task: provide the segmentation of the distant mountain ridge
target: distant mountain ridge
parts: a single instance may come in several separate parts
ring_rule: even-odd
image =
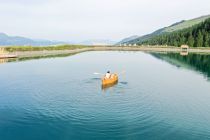
[[[117,42],[109,40],[101,39],[97,39],[93,40],[88,40],[81,42],[80,42],[76,44],[83,45],[96,45],[94,46],[99,45],[112,45],[116,43]]]
[[[41,40],[31,39],[29,38],[17,36],[8,36],[8,35],[4,33],[0,33],[0,46],[13,46],[11,45],[20,46],[18,45],[23,46],[43,46],[52,45],[65,44],[69,44],[66,42],[57,41]]]
[[[123,44],[132,40],[139,38],[139,36],[135,35],[124,39],[117,43],[119,46],[119,44]]]
[[[117,42],[109,40],[101,39],[90,40],[79,42],[71,42],[55,41],[46,40],[38,39],[32,39],[24,37],[18,36],[10,36],[4,33],[0,33],[0,46],[44,46],[57,45],[66,44],[83,45],[112,45],[116,43]]]
[[[123,43],[130,44],[137,44],[149,39],[158,35],[165,34],[163,33],[168,33],[184,29],[191,27],[204,21],[209,18],[210,18],[210,15],[205,15],[207,16],[203,16],[189,20],[183,20],[179,22],[173,24],[167,27],[162,28],[155,31],[153,33],[142,36],[139,37],[125,42]],[[122,42],[121,40],[120,42]]]

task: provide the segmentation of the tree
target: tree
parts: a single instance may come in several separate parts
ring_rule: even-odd
[[[208,32],[205,32],[204,43],[204,47],[209,47],[210,43],[209,45],[209,41],[210,41]]]
[[[166,45],[179,46],[184,44],[188,44],[191,47],[210,47],[210,18],[201,23],[188,28],[172,32],[154,36],[141,42],[141,44],[161,45]]]
[[[177,40],[174,40],[173,45],[178,47],[178,43]]]
[[[195,47],[202,47],[203,45],[203,36],[200,30],[198,32],[198,36],[196,41],[196,45],[198,45]]]
[[[190,36],[189,35],[187,43],[190,47],[194,47],[194,42],[195,42],[193,37],[191,33]]]
[[[178,42],[179,46],[180,46],[184,44],[185,44],[185,37],[182,35],[180,35],[179,38],[179,44]]]

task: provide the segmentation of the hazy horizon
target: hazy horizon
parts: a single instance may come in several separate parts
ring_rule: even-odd
[[[116,0],[108,0],[104,1],[92,0],[88,0],[84,1],[80,0],[63,0],[59,1],[51,0],[47,0],[43,1],[39,0],[21,0],[17,1],[13,0],[0,0],[0,15],[1,19],[0,26],[0,32],[15,36],[22,36],[37,39],[42,39],[77,42],[88,40],[101,39],[116,41],[118,41],[124,38],[134,35],[142,35],[153,32],[157,29],[173,24],[182,20],[186,20],[210,14],[210,5],[208,0],[202,0],[198,1],[194,0],[175,0],[177,1],[159,0],[154,1],[152,0],[122,0],[124,1]]]

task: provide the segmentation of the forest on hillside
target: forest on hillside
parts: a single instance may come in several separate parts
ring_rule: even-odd
[[[184,44],[186,44],[190,46],[191,47],[210,47],[210,18],[201,23],[186,29],[181,30],[170,33],[167,33],[160,35],[154,37],[149,39],[142,42],[139,42],[138,45],[161,45],[176,46],[180,46]]]

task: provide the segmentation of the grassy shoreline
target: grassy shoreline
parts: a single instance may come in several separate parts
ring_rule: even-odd
[[[55,46],[39,46],[41,47],[35,46],[16,46],[2,47],[5,48],[6,51],[10,52],[25,51],[42,51],[46,50],[50,51],[57,50],[68,50],[79,49],[88,47],[89,46],[77,45],[59,45]]]
[[[18,58],[29,57],[47,56],[54,55],[65,55],[70,54],[83,52],[90,51],[136,51],[155,52],[181,52],[181,50],[179,47],[163,46],[134,46],[136,47],[130,46],[125,46],[121,47],[117,46],[92,46],[72,45],[59,45],[61,46],[57,46],[39,47],[23,46],[19,46],[5,47],[5,50],[9,52],[10,54],[14,54],[18,56]],[[189,51],[191,53],[210,53],[210,48],[190,48]]]

